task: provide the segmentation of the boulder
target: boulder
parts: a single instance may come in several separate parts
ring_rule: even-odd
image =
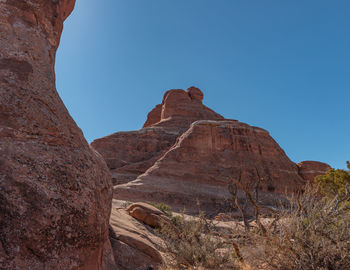
[[[191,99],[192,100],[197,101],[201,103],[202,103],[204,96],[203,92],[199,89],[195,87],[191,86],[193,87],[188,88],[187,91],[186,91]]]
[[[64,21],[72,11],[75,4],[75,0],[58,0],[54,1],[40,0],[23,1],[17,0],[0,1],[0,183],[0,269],[7,270],[13,269],[64,270],[74,269],[85,270],[102,270],[102,262],[111,249],[108,237],[108,226],[112,194],[110,173],[102,157],[88,145],[82,133],[73,120],[56,92],[54,71],[56,50],[58,46]],[[109,257],[109,267],[114,259]]]
[[[146,203],[138,202],[140,203],[135,203],[129,206],[126,210],[131,216],[135,218],[141,222],[150,226],[154,228],[159,228],[164,225],[166,224],[172,226],[171,220],[161,211],[153,206]]]
[[[308,182],[313,182],[316,176],[323,175],[327,173],[331,168],[331,166],[327,164],[322,162],[312,161],[304,161],[297,164],[299,172],[299,173],[304,180]]]
[[[115,259],[118,269],[129,270],[145,270],[151,265],[154,269],[164,261],[164,255],[161,251],[164,246],[162,239],[157,236],[152,230],[141,222],[129,215],[129,213],[125,209],[113,207],[110,220],[110,237]]]

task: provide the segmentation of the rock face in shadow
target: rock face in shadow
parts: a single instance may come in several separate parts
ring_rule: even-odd
[[[93,270],[102,269],[102,262],[111,251],[108,239],[108,225],[112,195],[110,173],[105,163],[98,153],[89,147],[80,130],[70,116],[56,91],[54,70],[55,56],[63,26],[63,21],[69,16],[75,4],[75,0],[33,0],[29,1],[15,0],[0,1],[0,183],[0,269],[8,269]],[[109,266],[113,266],[113,258],[110,258]]]
[[[260,188],[261,198],[268,203],[286,193],[293,193],[305,184],[307,177],[296,164],[291,161],[266,130],[233,120],[225,119],[202,104],[203,92],[197,88],[191,87],[186,91],[177,89],[168,91],[164,95],[162,103],[156,106],[148,115],[146,122],[141,130],[128,132],[120,132],[92,142],[92,146],[102,154],[112,172],[115,184],[114,191],[114,196],[119,199],[135,201],[145,201],[164,202],[178,209],[185,208],[189,210],[196,208],[197,210],[214,211],[222,208],[229,196],[228,186],[232,178],[238,180],[247,185],[254,185],[259,179],[263,179]]]

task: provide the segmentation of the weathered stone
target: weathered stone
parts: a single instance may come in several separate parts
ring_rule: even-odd
[[[111,246],[108,240],[108,225],[112,192],[110,174],[105,163],[98,153],[90,148],[56,92],[54,71],[55,55],[59,42],[64,20],[73,10],[75,0],[33,0],[29,1],[15,0],[0,1],[0,227],[0,269],[34,269],[67,270],[71,269],[88,270],[102,269],[102,261]]]
[[[325,163],[314,161],[304,161],[297,164],[299,171],[299,173],[304,180],[309,182],[313,182],[316,176],[323,175],[327,173],[331,168],[331,166]]]
[[[101,153],[112,173],[113,181],[114,184],[123,184],[135,179],[149,168],[175,143],[177,138],[190,127],[191,123],[197,120],[210,119],[212,120],[223,119],[223,117],[209,109],[200,102],[198,102],[200,94],[195,88],[190,88],[187,93],[183,90],[170,90],[165,93],[162,104],[157,105],[149,114],[144,126],[141,130],[128,132],[119,132],[103,138],[94,141],[91,145]],[[196,98],[191,99],[188,93],[192,93]]]
[[[299,176],[297,166],[291,162],[284,152],[265,130],[232,120],[210,121],[202,120],[194,122],[188,130],[178,138],[177,142],[149,169],[135,180],[126,184],[115,186],[114,193],[117,198],[131,200],[164,202],[173,206],[177,209],[185,208],[191,210],[218,211],[230,197],[228,186],[232,178],[252,186],[260,179],[264,179],[260,186],[260,194],[268,201],[272,199],[267,194],[278,194],[291,193],[297,191],[303,183],[303,179]]]
[[[157,161],[165,152],[169,148],[175,143],[177,137],[181,134],[180,132],[156,127],[149,127],[137,131],[116,133],[93,142],[92,146],[102,154],[107,164],[111,171],[113,179],[113,184],[122,184],[133,180],[143,173]]]
[[[153,206],[146,203],[139,202],[133,204],[129,206],[126,210],[131,216],[144,223],[154,228],[161,228],[161,226],[166,225],[171,226],[171,220],[161,211]]]
[[[156,266],[163,262],[163,255],[160,251],[164,246],[163,241],[141,222],[129,215],[128,211],[118,208],[113,207],[110,220],[110,237],[115,258],[118,268],[125,270],[143,270],[151,266],[156,270]]]
[[[98,150],[105,159],[114,176],[114,196],[119,199],[135,201],[142,201],[165,202],[177,209],[216,211],[224,211],[223,207],[230,196],[228,188],[232,178],[239,180],[246,186],[254,186],[259,179],[263,179],[260,185],[260,199],[268,203],[273,203],[276,199],[280,199],[285,193],[293,193],[300,189],[305,183],[304,177],[307,172],[291,161],[280,147],[265,130],[232,120],[225,119],[202,104],[203,92],[197,88],[191,87],[186,91],[179,89],[167,91],[164,95],[162,103],[156,106],[149,114],[146,122],[141,130],[129,132],[120,132],[92,142],[92,146]]]
[[[150,111],[147,117],[147,119],[145,123],[144,122],[143,128],[150,126],[157,123],[161,121],[162,104],[157,104],[155,108]]]
[[[187,92],[191,99],[194,100],[199,101],[197,102],[202,102],[204,97],[204,96],[201,90],[195,87],[191,87],[187,89]]]

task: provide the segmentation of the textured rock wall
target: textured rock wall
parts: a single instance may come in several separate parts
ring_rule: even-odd
[[[113,184],[122,184],[135,179],[149,168],[175,143],[176,139],[181,133],[178,131],[169,130],[155,127],[148,127],[138,131],[128,132],[122,132],[111,135],[93,142],[92,146],[102,154],[112,174]]]
[[[246,185],[253,185],[259,179],[263,179],[260,188],[261,199],[267,203],[273,203],[274,198],[278,198],[277,194],[282,194],[295,192],[303,185],[304,181],[298,173],[298,167],[287,157],[285,153],[265,130],[232,120],[220,120],[214,121],[203,120],[194,122],[186,132],[180,136],[175,144],[143,174],[133,181],[126,184],[114,186],[114,195],[120,199],[140,201],[147,201],[164,202],[179,209],[185,208],[190,211],[197,210],[212,212],[225,208],[230,197],[228,186],[232,178],[239,180]]]
[[[177,138],[188,129],[194,121],[207,119],[214,120],[224,119],[223,117],[202,104],[203,94],[198,88],[191,87],[186,91],[179,89],[167,91],[164,95],[162,103],[158,105],[148,114],[146,122],[141,130],[128,132],[119,132],[103,138],[95,140],[91,145],[100,152],[106,161],[108,166],[111,170],[114,184],[122,184],[135,179],[141,174],[151,167],[159,158],[163,156],[170,147],[175,143]]]
[[[317,176],[326,174],[331,168],[331,166],[325,163],[313,161],[304,161],[297,164],[299,170],[299,174],[305,179],[305,181],[311,182],[314,181],[315,177]]]
[[[117,266],[118,269],[127,270],[147,270],[150,266],[153,269],[158,269],[157,266],[163,262],[166,256],[161,250],[164,250],[164,242],[154,230],[150,227],[149,227],[145,221],[135,218],[135,213],[132,214],[125,209],[113,206],[110,221],[110,227],[111,241]],[[146,212],[147,209],[143,209],[137,213],[139,214],[151,214]],[[154,209],[153,215],[159,218],[163,216],[156,216],[155,214],[159,214],[159,210]],[[147,207],[153,209],[151,205]]]
[[[63,269],[95,270],[102,269],[102,261],[110,246],[107,240],[111,198],[112,194],[111,189],[110,174],[102,158],[86,142],[81,131],[72,119],[58,95],[55,88],[55,76],[54,72],[55,56],[63,26],[63,22],[70,14],[75,4],[75,0],[0,0],[0,7],[0,269]]]
[[[246,185],[254,185],[259,179],[263,179],[260,188],[261,199],[268,203],[272,203],[286,193],[293,193],[305,185],[306,181],[311,181],[315,175],[325,173],[330,166],[317,162],[304,162],[297,165],[289,159],[285,153],[266,130],[232,120],[225,119],[220,115],[203,105],[203,93],[197,88],[191,87],[185,91],[180,89],[170,90],[165,93],[161,104],[157,105],[148,115],[146,122],[141,130],[128,132],[119,132],[92,142],[93,147],[102,154],[112,172],[114,181],[114,196],[119,199],[138,201],[146,201],[165,202],[179,209],[214,211],[221,209],[227,205],[227,201],[230,197],[228,186],[232,178],[239,179]]]

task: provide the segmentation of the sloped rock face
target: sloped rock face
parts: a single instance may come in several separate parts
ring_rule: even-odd
[[[54,1],[42,0],[23,1],[19,0],[0,0],[0,181],[0,269],[65,269],[93,270],[102,269],[102,260],[106,259],[106,253],[111,252],[108,237],[108,225],[112,193],[111,188],[110,172],[99,154],[90,148],[56,92],[54,71],[55,55],[59,42],[64,20],[69,16],[75,4],[75,0],[58,0]],[[113,264],[111,257],[109,265]]]
[[[316,176],[323,175],[327,173],[331,168],[331,166],[325,163],[314,161],[304,161],[297,164],[299,171],[299,173],[303,178],[304,179],[309,182],[313,182]]]
[[[186,91],[180,89],[170,90],[165,93],[162,103],[156,106],[149,114],[143,128],[141,130],[129,132],[119,132],[103,138],[94,141],[91,145],[101,153],[112,173],[113,180],[114,184],[123,184],[135,179],[141,174],[151,167],[176,141],[179,136],[187,130],[194,121],[206,119],[216,120],[224,118],[202,104],[203,94],[199,89],[192,87]]]
[[[151,266],[154,269],[164,261],[164,255],[160,250],[164,250],[164,244],[161,238],[154,233],[152,229],[140,221],[132,217],[125,209],[119,208],[113,206],[110,221],[110,237],[118,269],[129,270],[144,270]]]
[[[93,142],[92,146],[100,152],[105,159],[114,176],[115,183],[114,194],[116,198],[135,201],[144,201],[165,202],[178,209],[184,208],[211,211],[221,209],[229,197],[228,186],[232,178],[252,187],[259,179],[263,179],[260,185],[261,198],[270,203],[282,194],[295,192],[304,185],[306,180],[309,176],[308,171],[292,162],[281,148],[265,130],[232,120],[228,120],[203,105],[203,92],[197,88],[191,87],[186,91],[179,89],[167,91],[164,95],[162,103],[158,105],[150,112],[142,129],[138,131],[126,132],[120,132]]]
[[[133,181],[127,184],[115,186],[115,195],[119,198],[127,198],[132,200],[155,201],[164,202],[176,207],[190,210],[194,208],[211,212],[219,209],[229,197],[228,186],[232,178],[251,186],[259,179],[264,179],[260,186],[260,193],[267,202],[272,201],[268,194],[282,194],[295,192],[304,182],[298,173],[298,167],[290,160],[279,146],[265,130],[232,120],[224,120],[214,121],[202,120],[195,122],[159,160],[143,174]]]
[[[102,154],[107,164],[111,171],[114,184],[121,184],[133,180],[143,173],[157,161],[165,152],[169,148],[175,143],[176,139],[181,133],[177,130],[166,129],[155,127],[151,127],[147,128],[144,128],[138,131],[116,133],[104,138],[97,140],[92,143],[92,146]]]

